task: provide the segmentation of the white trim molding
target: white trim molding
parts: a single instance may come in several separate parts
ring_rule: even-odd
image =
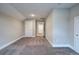
[[[61,45],[53,45],[53,47],[68,47],[75,51],[77,53],[79,53],[79,51],[78,51],[73,47],[70,45],[66,45],[68,44],[64,45],[63,44]]]
[[[0,46],[0,50],[1,50],[12,44],[17,41],[24,37],[24,35],[23,35],[18,38],[6,44],[1,47]]]
[[[70,48],[76,52],[77,53],[79,53],[79,51],[76,50],[75,47],[73,47],[69,45],[69,49]]]
[[[57,45],[53,44],[53,47],[69,47],[69,45],[67,44]]]
[[[50,44],[52,46],[53,48],[53,46],[52,42],[47,39],[47,40]]]

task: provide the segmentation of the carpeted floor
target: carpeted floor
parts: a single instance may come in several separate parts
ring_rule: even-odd
[[[78,53],[77,53],[71,49],[67,47],[68,48],[64,47],[66,48],[63,47],[59,48],[52,47],[46,39],[42,37],[37,37],[33,38],[23,38],[14,43],[0,51],[0,55],[78,55]]]

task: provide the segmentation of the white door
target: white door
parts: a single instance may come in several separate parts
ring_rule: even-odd
[[[32,37],[33,35],[33,21],[29,20],[25,21],[25,36],[28,37]]]
[[[37,36],[44,36],[44,22],[38,22],[37,25]]]
[[[74,18],[74,48],[78,53],[79,51],[79,16],[78,16]]]

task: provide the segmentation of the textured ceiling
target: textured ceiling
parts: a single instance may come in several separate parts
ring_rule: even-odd
[[[55,8],[70,8],[76,4],[72,3],[11,3],[13,4],[9,3],[11,4],[0,4],[0,12],[1,12],[5,14],[9,15],[18,19],[22,19],[31,18],[30,14],[35,14],[36,15],[35,18],[46,18],[51,11]]]

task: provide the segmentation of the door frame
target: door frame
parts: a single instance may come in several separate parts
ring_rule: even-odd
[[[45,37],[45,20],[36,20],[36,27],[35,25],[36,29],[36,33],[35,31],[36,35],[37,38],[37,28],[38,22],[44,22],[44,36],[42,37]]]
[[[79,53],[79,49],[76,47],[76,43],[78,42],[75,41],[79,39],[76,37],[77,32],[76,34],[75,29],[76,24],[75,26],[77,18],[79,19],[79,16],[75,16],[77,17],[74,17],[74,50]]]

